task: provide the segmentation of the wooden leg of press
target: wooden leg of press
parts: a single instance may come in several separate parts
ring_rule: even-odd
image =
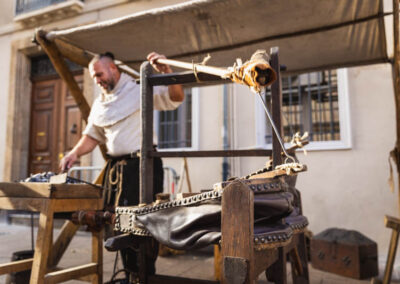
[[[149,270],[147,266],[147,257],[149,246],[149,242],[148,238],[142,239],[139,245],[139,280],[141,284],[147,284],[147,280],[149,275]]]
[[[383,283],[384,284],[389,284],[391,280],[392,272],[398,243],[399,233],[397,230],[392,230],[392,234],[390,244],[388,256],[384,274]]]
[[[214,279],[218,281],[221,281],[222,268],[222,264],[221,249],[220,245],[216,244],[215,246],[214,244]]]
[[[254,206],[254,196],[252,191],[245,185],[239,182],[235,182],[225,188],[222,198],[221,231],[221,248],[223,268],[221,283],[226,284],[253,284],[255,281],[254,269],[255,265],[254,261]]]
[[[53,202],[50,200],[44,202],[43,209],[40,214],[38,231],[36,244],[31,273],[30,284],[40,284],[44,283],[44,277],[46,273],[47,269],[47,265],[49,253],[50,249],[52,245],[51,239],[53,227]]]
[[[267,268],[266,272],[266,276],[268,280],[273,282],[276,284],[286,284],[287,282],[287,275],[286,260],[286,256],[285,249],[281,246],[278,250],[278,260],[273,264],[269,267]]]
[[[103,283],[103,230],[99,231],[101,232],[92,232],[92,261],[93,263],[97,263],[97,271],[96,275],[92,277],[92,284],[99,284]]]
[[[308,261],[306,243],[305,235],[304,233],[300,233],[295,236],[297,239],[297,245],[295,250],[296,252],[296,259],[297,257],[296,264],[301,266],[296,269],[295,268],[294,270],[295,263],[294,263],[291,258],[292,274],[293,283],[296,284],[308,284],[309,282]],[[294,273],[295,270],[298,272]]]

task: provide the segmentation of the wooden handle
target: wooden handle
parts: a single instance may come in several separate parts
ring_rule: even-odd
[[[206,73],[218,76],[225,78],[229,77],[230,72],[226,69],[222,68],[207,66],[199,64],[193,63],[189,63],[175,60],[167,59],[157,59],[157,63],[165,64],[185,69],[194,70],[192,71]]]

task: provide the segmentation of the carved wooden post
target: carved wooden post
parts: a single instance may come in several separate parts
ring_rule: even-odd
[[[222,284],[253,284],[254,280],[254,242],[253,238],[254,230],[254,194],[247,186],[240,182],[235,182],[225,188],[222,199],[221,234],[221,245],[223,268]]]
[[[148,78],[152,73],[152,67],[149,62],[144,62],[141,66],[140,74],[141,74],[141,111],[141,132],[142,136],[140,158],[140,195],[139,202],[150,204],[153,200],[153,158],[152,154],[153,148],[153,87],[149,84]]]

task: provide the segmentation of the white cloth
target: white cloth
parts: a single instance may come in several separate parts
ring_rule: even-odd
[[[88,123],[82,134],[91,136],[102,144],[106,144],[108,151],[107,153],[112,156],[118,156],[128,154],[136,151],[140,149],[141,140],[140,121],[140,86],[128,75],[122,73],[120,78],[114,89],[109,93],[103,93],[94,101],[91,112],[88,119]],[[158,86],[153,88],[154,98],[154,109],[159,110],[172,110],[178,107],[181,102],[174,102],[169,97],[168,88],[163,86]],[[153,144],[158,143],[155,134]]]

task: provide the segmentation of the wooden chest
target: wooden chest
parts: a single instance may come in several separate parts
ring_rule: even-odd
[[[345,230],[336,228],[330,228],[313,237],[311,240],[311,261],[314,268],[344,276],[359,279],[366,279],[378,275],[377,244],[373,241],[356,231]]]

